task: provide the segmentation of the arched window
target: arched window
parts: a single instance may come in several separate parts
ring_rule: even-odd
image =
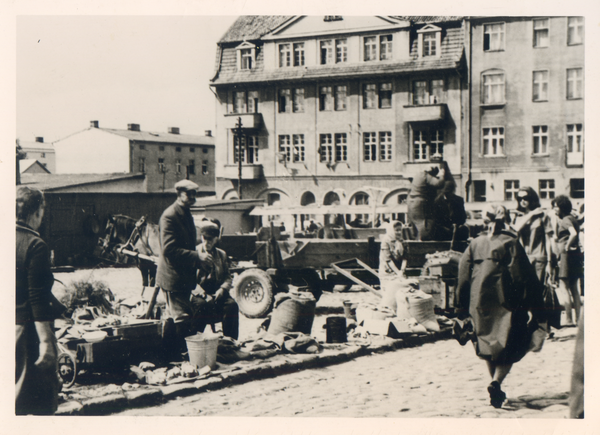
[[[324,200],[324,205],[334,205],[335,203],[339,204],[340,203],[340,199],[338,194],[334,192],[329,192],[325,195]]]

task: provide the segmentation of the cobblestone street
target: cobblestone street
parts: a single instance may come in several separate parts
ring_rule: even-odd
[[[503,385],[509,399],[500,410],[490,407],[487,389],[489,378],[484,362],[476,357],[470,344],[462,348],[455,340],[447,340],[412,348],[358,358],[352,361],[319,369],[311,369],[270,379],[265,379],[171,401],[161,406],[125,411],[117,415],[173,416],[334,417],[407,417],[430,418],[434,417],[455,418],[531,418],[562,419],[568,417],[568,395],[576,329],[570,328],[559,331],[554,339],[546,341],[541,353],[527,355],[521,362],[515,365]]]

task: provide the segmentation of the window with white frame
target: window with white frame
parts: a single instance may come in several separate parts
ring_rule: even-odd
[[[293,112],[298,113],[304,112],[304,88],[295,88],[294,87],[292,96],[293,102]]]
[[[332,40],[325,40],[320,42],[320,64],[324,65],[329,64],[334,64],[334,49]]]
[[[511,201],[516,199],[517,194],[520,189],[520,180],[505,180],[504,183],[504,200],[507,201]]]
[[[503,104],[505,101],[505,74],[501,71],[494,70],[482,73],[482,104]]]
[[[365,84],[363,87],[363,109],[375,109],[377,106],[377,84]]]
[[[546,70],[543,71],[533,71],[532,101],[548,101],[549,72]]]
[[[443,157],[444,131],[440,129],[422,128],[417,128],[413,130],[413,161],[419,162],[420,161],[429,161],[433,155],[439,155]]]
[[[364,161],[377,161],[377,133],[373,132],[364,132],[363,135],[363,151]]]
[[[566,129],[567,141],[567,165],[583,165],[583,124],[568,124]]]
[[[393,41],[393,35],[381,35],[379,36],[374,36],[364,37],[363,42],[363,60],[366,61],[385,60],[389,60],[393,58],[393,51],[392,47]]]
[[[252,69],[253,63],[253,50],[248,48],[249,49],[242,49],[240,53],[241,55],[241,69],[245,70],[250,69]]]
[[[293,161],[292,160],[292,149],[291,144],[290,135],[279,135],[279,152],[281,156],[282,156],[284,161],[289,162]]]
[[[347,62],[348,57],[347,40],[348,39],[337,39],[336,41],[335,39],[336,59],[336,63],[343,63]]]
[[[495,23],[493,24],[488,24],[484,25],[484,32],[483,47],[484,51],[499,51],[504,50],[505,30],[505,23]]]
[[[145,173],[146,171],[146,159],[142,157],[142,158],[139,159],[139,172]]]
[[[247,109],[246,102],[246,92],[244,91],[236,91],[235,93],[234,91],[233,112],[236,113],[246,113]]]
[[[435,56],[437,55],[436,39],[436,33],[433,32],[423,33],[423,36],[422,57]]]
[[[334,162],[333,145],[333,134],[320,134],[320,150],[319,148],[320,160],[322,162]]]
[[[336,162],[345,162],[348,160],[347,149],[347,133],[335,133],[335,158]]]
[[[178,159],[175,164],[175,172],[178,174],[182,173],[181,172],[181,161],[182,160]]]
[[[380,161],[392,161],[392,132],[379,132],[379,157]]]
[[[380,36],[380,60],[388,60],[392,59],[392,35],[384,35]]]
[[[379,86],[379,90],[378,95],[379,99],[379,103],[378,108],[392,108],[392,83],[380,83]]]
[[[482,128],[482,152],[483,156],[504,156],[504,137],[505,131],[504,127],[491,127],[487,128]]]
[[[555,180],[551,179],[544,179],[546,180],[539,179],[539,195],[540,199],[551,199],[555,198]]]
[[[207,175],[209,174],[208,165],[208,160],[203,160],[202,163],[202,175]]]
[[[346,104],[347,96],[347,87],[344,85],[340,86],[335,86],[335,110],[338,111],[342,111],[346,110],[347,102]]]
[[[549,19],[534,19],[533,22],[533,47],[538,48],[549,47]]]
[[[293,142],[293,162],[305,162],[305,151],[304,138],[304,134],[295,134],[292,136]]]
[[[568,17],[568,24],[567,45],[575,45],[582,44],[584,40],[584,17]]]
[[[333,108],[333,90],[332,86],[321,86],[319,89],[319,111],[331,111]]]
[[[583,97],[583,68],[574,68],[570,69],[567,69],[567,99],[579,99]]]
[[[435,79],[431,80],[419,80],[413,82],[413,86],[412,99],[413,105],[439,104],[445,101],[444,80],[442,79]]]
[[[290,43],[285,43],[287,44],[279,44],[279,67],[288,67],[292,66],[292,48]]]
[[[544,125],[540,126],[532,126],[533,142],[533,155],[548,155],[548,143],[549,139],[548,132],[548,126]]]
[[[249,164],[255,164],[259,162],[258,155],[258,136],[246,135],[242,135],[238,140],[235,135],[233,138],[234,148],[233,156],[234,158],[234,163],[238,163],[238,158],[239,154],[238,147],[238,142],[240,143],[241,149],[241,162]]]
[[[377,36],[373,36],[369,37],[364,37],[364,61],[372,61],[377,60]]]
[[[166,165],[164,159],[165,158],[158,158],[158,170],[161,174],[162,173],[166,172]]]
[[[303,66],[305,63],[305,58],[304,43],[295,43],[293,44],[294,56],[294,66]]]

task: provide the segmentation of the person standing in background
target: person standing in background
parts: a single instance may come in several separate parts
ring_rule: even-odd
[[[17,191],[16,200],[16,354],[15,377],[15,411],[17,415],[54,415],[58,405],[58,396],[61,386],[57,373],[57,343],[54,331],[54,320],[61,315],[65,307],[58,302],[51,292],[54,280],[51,270],[49,249],[37,231],[41,225],[44,214],[45,201],[42,191],[21,186]]]

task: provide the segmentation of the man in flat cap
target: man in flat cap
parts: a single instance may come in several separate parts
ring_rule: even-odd
[[[213,259],[212,264],[204,266],[198,270],[197,281],[203,292],[199,298],[193,298],[196,311],[193,323],[193,329],[202,332],[207,324],[222,323],[223,335],[237,339],[239,332],[239,313],[238,306],[229,293],[232,286],[232,278],[229,270],[226,251],[215,247],[220,237],[221,228],[215,221],[205,220],[200,223],[199,228],[201,239],[197,249],[200,254],[210,255]]]
[[[167,304],[169,315],[163,334],[165,344],[171,348],[167,349],[170,357],[177,356],[186,351],[185,337],[190,334],[190,324],[193,311],[190,299],[191,293],[196,287],[196,276],[197,270],[203,267],[211,267],[213,261],[212,254],[205,252],[196,251],[196,227],[189,208],[196,202],[196,192],[200,186],[190,180],[182,180],[174,185],[177,192],[177,200],[163,212],[159,222],[161,250],[157,266],[157,285],[163,290]]]

